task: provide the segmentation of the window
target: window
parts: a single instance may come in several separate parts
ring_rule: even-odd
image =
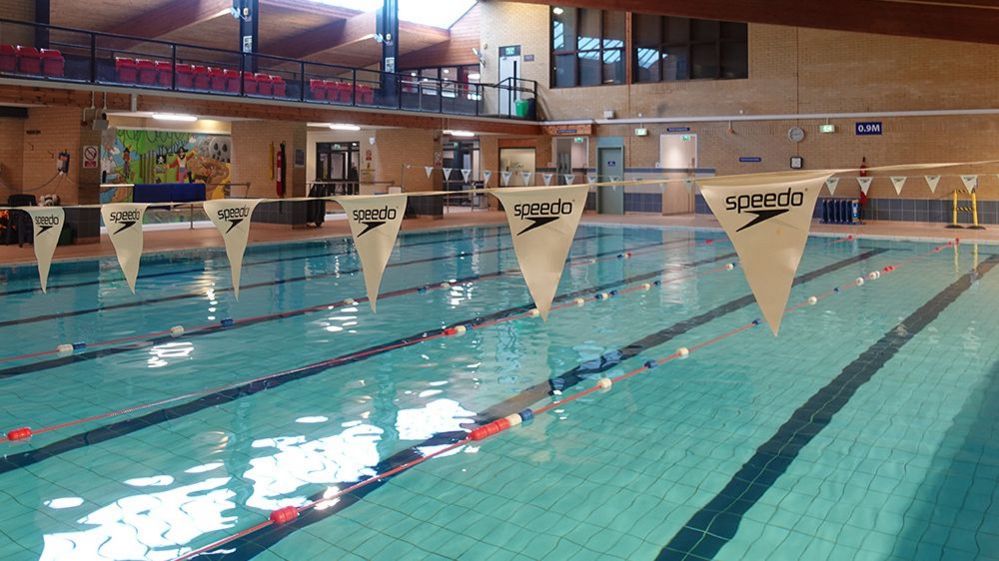
[[[471,100],[481,99],[481,94],[475,84],[480,83],[480,75],[479,64],[461,66],[431,67],[402,70],[398,71],[403,75],[403,92],[408,93],[417,93],[418,89],[426,96],[436,96],[439,90],[444,97],[451,98],[463,96]]]
[[[746,23],[740,23],[638,14],[633,15],[633,55],[635,81],[640,83],[700,79],[733,79],[748,78],[748,31]]]
[[[583,8],[555,7],[551,8],[552,76],[552,86],[560,87],[594,86],[604,84],[621,84],[625,82],[625,13]]]

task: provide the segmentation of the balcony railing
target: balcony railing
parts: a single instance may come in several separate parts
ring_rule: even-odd
[[[48,25],[0,19],[0,79],[8,78],[127,87],[153,91],[168,91],[203,94],[232,98],[270,99],[312,104],[398,110],[444,114],[534,120],[537,83],[529,80],[507,80],[499,84],[467,83],[300,60],[261,54],[252,54],[149,39]]]

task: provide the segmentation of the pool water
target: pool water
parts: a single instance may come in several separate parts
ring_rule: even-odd
[[[254,560],[546,559],[698,560],[999,560],[999,316],[990,312],[999,297],[999,248],[892,241],[810,238],[789,307],[821,294],[818,304],[789,310],[777,339],[763,326],[730,333],[760,317],[749,291],[729,243],[716,232],[584,225],[578,230],[549,322],[526,315],[532,306],[505,228],[485,227],[402,235],[385,274],[377,315],[370,312],[351,241],[343,239],[251,247],[246,254],[240,301],[233,300],[224,251],[206,250],[144,256],[136,296],[130,294],[113,259],[54,264],[47,296],[39,293],[34,267],[0,268],[4,316],[0,320],[0,429],[46,429],[24,442],[0,442],[0,560],[169,560],[260,524],[278,508],[304,505],[455,442],[477,424],[557,400],[687,347],[695,352],[553,410],[487,440],[469,444],[307,512],[292,523],[253,530],[197,559]],[[899,269],[856,287],[852,280],[895,263]],[[59,343],[87,343],[70,357],[50,353]],[[441,336],[453,324],[471,327],[464,336]],[[181,338],[167,334],[173,325],[186,328]],[[649,290],[628,290],[658,280]]]

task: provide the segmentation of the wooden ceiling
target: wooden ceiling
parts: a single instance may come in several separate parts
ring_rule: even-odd
[[[517,0],[528,3],[597,8],[654,14],[847,31],[995,44],[999,44],[999,0],[707,0],[556,0]]]
[[[51,24],[229,50],[239,50],[238,23],[229,13],[233,0],[93,0],[86,2],[75,0],[51,0]],[[348,66],[365,67],[377,64],[380,59],[381,47],[373,38],[376,30],[374,12],[364,13],[323,4],[310,0],[260,0],[260,53]],[[450,31],[442,29],[400,21],[400,54],[412,53],[450,40]],[[123,42],[114,46],[121,49],[136,47],[135,42]]]

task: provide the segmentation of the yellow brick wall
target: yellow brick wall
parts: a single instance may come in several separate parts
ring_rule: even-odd
[[[78,197],[81,126],[82,111],[77,108],[51,107],[29,108],[29,116],[23,123],[25,133],[22,137],[22,178],[23,192],[34,194],[39,197],[46,194],[58,194],[63,204],[76,204],[80,201]],[[72,155],[68,175],[59,177],[56,171],[56,161],[58,153],[65,149]]]
[[[372,148],[376,182],[389,182],[404,186],[406,191],[425,191],[440,187],[441,174],[435,173],[432,182],[425,174],[424,167],[433,163],[440,137],[440,131],[417,129],[377,129],[375,133],[376,142],[374,146],[369,145],[367,137],[363,137],[361,146],[362,158],[366,149]]]
[[[23,187],[23,152],[24,120],[12,118],[0,119],[0,204],[5,204],[9,195],[20,192]]]
[[[298,168],[294,166],[295,149],[306,150],[306,125],[302,123],[267,121],[236,121],[231,124],[232,140],[232,169],[233,183],[250,183],[249,197],[276,198],[275,180],[272,176],[272,144],[275,151],[284,141],[286,160],[286,180],[285,197],[305,196],[305,167]]]

